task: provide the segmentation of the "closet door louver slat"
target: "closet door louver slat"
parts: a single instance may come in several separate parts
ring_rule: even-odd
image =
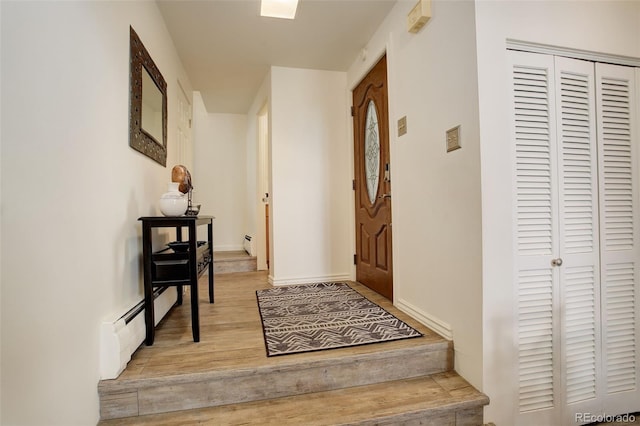
[[[565,359],[566,385],[567,403],[571,404],[596,397],[597,329],[595,325],[596,298],[594,282],[595,273],[592,267],[573,268],[564,274],[564,295],[566,299],[564,325],[566,354]]]
[[[568,253],[588,253],[594,251],[594,212],[596,203],[594,199],[596,186],[595,181],[595,162],[592,155],[595,150],[595,129],[593,125],[593,95],[592,82],[589,75],[582,75],[560,71],[560,104],[558,109],[560,114],[560,152],[563,183],[563,210],[562,219],[564,223],[564,232],[563,239],[565,243],[564,250]]]
[[[605,299],[607,322],[606,354],[607,358],[607,393],[614,393],[636,389],[637,371],[635,359],[636,333],[635,305],[637,301],[634,289],[634,274],[632,263],[609,265],[605,279],[607,286],[606,290],[607,294]]]
[[[519,373],[518,377],[520,385],[519,403],[521,412],[537,410],[552,407],[554,402],[553,379],[553,314],[552,310],[553,294],[553,285],[551,271],[523,271],[519,277],[518,330],[519,364]]]
[[[602,171],[604,175],[604,241],[606,250],[631,250],[633,246],[633,209],[631,140],[630,103],[629,82],[602,78],[600,84],[602,101],[601,105],[602,123]]]
[[[551,185],[550,148],[549,139],[550,135],[548,103],[547,78],[545,71],[533,68],[520,67],[514,70],[514,97],[516,116],[516,173],[518,206],[517,207],[517,239],[519,253],[527,255],[544,254],[551,254]]]

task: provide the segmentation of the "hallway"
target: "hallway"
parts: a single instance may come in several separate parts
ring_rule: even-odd
[[[456,415],[475,419],[468,425],[481,425],[482,406],[489,401],[452,370],[452,344],[393,307],[389,301],[356,283],[349,283],[353,288],[424,334],[422,338],[267,358],[254,291],[270,287],[265,271],[215,275],[215,303],[211,305],[201,298],[200,311],[201,341],[196,344],[192,342],[189,305],[185,304],[172,309],[158,326],[154,346],[140,346],[123,373],[115,380],[102,381],[99,385],[102,418],[101,425],[120,424],[183,424],[190,421],[211,424],[334,424],[347,420],[359,422],[372,416],[391,417],[391,424],[409,412],[421,419],[436,418],[442,420]],[[327,405],[332,407],[331,414],[326,411]]]

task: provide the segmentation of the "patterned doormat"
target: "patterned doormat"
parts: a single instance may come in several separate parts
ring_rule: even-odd
[[[321,283],[280,287],[256,291],[268,356],[273,356],[330,349],[418,337],[422,334],[374,303],[364,297],[344,283]]]

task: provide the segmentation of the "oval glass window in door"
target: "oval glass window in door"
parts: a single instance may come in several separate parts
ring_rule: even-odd
[[[378,119],[375,103],[370,99],[367,109],[365,125],[364,156],[365,175],[368,195],[371,204],[375,204],[379,183],[380,157],[380,147]]]

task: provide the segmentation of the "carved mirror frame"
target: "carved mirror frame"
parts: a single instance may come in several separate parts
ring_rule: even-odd
[[[132,27],[130,27],[130,113],[129,128],[130,132],[129,143],[131,147],[166,167],[167,151],[167,85],[162,75],[138,36]],[[142,128],[142,87],[143,67],[148,73],[162,94],[162,141],[159,141]]]

